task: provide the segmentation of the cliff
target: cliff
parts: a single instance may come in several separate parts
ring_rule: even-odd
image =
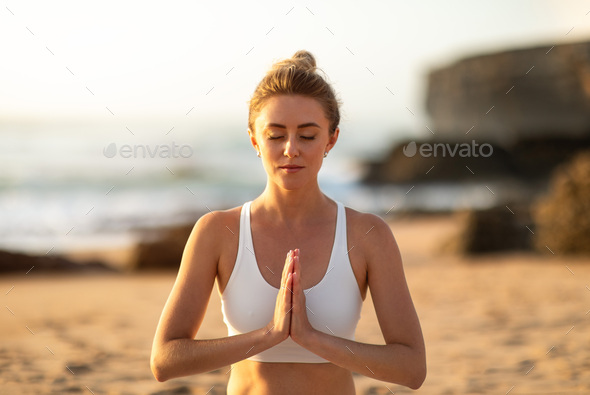
[[[469,57],[432,71],[428,74],[426,107],[431,120],[430,125],[434,134],[429,139],[412,142],[404,141],[393,147],[384,159],[369,164],[365,182],[378,182],[450,181],[487,179],[548,180],[549,175],[558,165],[571,158],[576,152],[590,147],[590,42],[584,42],[511,50]],[[463,155],[460,148],[465,145],[485,147],[485,156]],[[458,155],[450,155],[445,151],[435,155],[432,148],[443,145],[449,148],[459,147]],[[407,155],[403,149],[416,144],[418,155]],[[422,148],[429,148],[424,156]]]
[[[426,107],[437,137],[449,140],[481,139],[491,143],[510,144],[519,140],[544,136],[577,137],[589,136],[590,130],[590,42],[575,43],[511,50],[462,59],[451,65],[431,71],[428,77]]]

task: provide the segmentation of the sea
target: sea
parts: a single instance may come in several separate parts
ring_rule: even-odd
[[[137,241],[139,230],[191,222],[204,212],[235,207],[258,196],[265,188],[266,174],[250,143],[244,125],[228,122],[197,125],[185,124],[171,127],[170,122],[130,122],[126,125],[81,120],[72,121],[0,121],[0,249],[38,254],[60,253],[75,250],[125,247]],[[411,139],[412,132],[397,132],[383,124],[341,125],[341,135],[337,145],[325,160],[319,175],[320,186],[328,196],[358,210],[386,216],[409,210],[440,211],[486,207],[496,203],[498,196],[501,185],[470,183],[446,183],[438,182],[415,184],[366,185],[361,181],[367,169],[366,162],[382,159],[398,141]]]

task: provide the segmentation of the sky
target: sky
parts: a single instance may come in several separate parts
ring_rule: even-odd
[[[310,50],[333,84],[342,102],[343,123],[359,128],[373,125],[418,133],[425,132],[428,121],[424,108],[427,71],[467,56],[512,48],[580,41],[590,39],[590,1],[530,0],[461,1],[330,1],[319,4],[293,1],[221,2],[172,1],[165,3],[105,0],[100,2],[62,1],[6,1],[0,7],[0,125],[14,123],[19,120],[76,119],[110,122],[116,120],[122,127],[137,119],[162,120],[162,127],[205,120],[212,125],[232,123],[245,126],[248,100],[257,83],[274,60],[292,55],[298,49]]]

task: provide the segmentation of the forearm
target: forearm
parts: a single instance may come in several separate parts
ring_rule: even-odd
[[[302,345],[316,354],[339,366],[375,379],[403,385],[415,389],[419,387],[424,380],[426,373],[425,357],[423,351],[417,350],[403,344],[395,344],[377,345],[358,342],[330,335],[320,331],[314,330],[313,334],[306,337]]]
[[[155,345],[152,351],[151,366],[154,375],[158,381],[165,381],[173,378],[186,376],[211,371],[229,365],[247,358],[271,347],[276,343],[265,328],[243,334],[215,339],[189,339],[185,338],[169,340],[159,345]]]

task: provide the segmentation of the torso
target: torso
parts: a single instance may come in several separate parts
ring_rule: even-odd
[[[291,249],[299,248],[301,252],[302,276],[302,284],[304,288],[309,288],[320,282],[326,272],[332,248],[336,223],[336,205],[334,204],[324,217],[307,227],[305,231],[282,228],[270,219],[263,219],[253,208],[251,222],[252,236],[259,269],[265,280],[275,288],[279,288],[280,278],[287,253]],[[314,394],[355,394],[354,385],[351,372],[331,363],[274,363],[243,360],[232,366],[228,387],[228,394]],[[223,237],[217,275],[218,288],[221,294],[228,283],[237,257],[241,206],[222,213],[228,228],[227,237]],[[357,247],[363,236],[355,225],[361,214],[351,209],[346,209],[347,225],[347,238],[350,261],[363,301],[367,291],[367,269],[362,248]]]
[[[271,395],[280,394],[284,395],[321,394],[355,395],[355,390],[354,382],[350,371],[330,363],[313,364],[301,363],[276,363],[254,362],[247,359],[233,365],[227,389],[228,395]]]

